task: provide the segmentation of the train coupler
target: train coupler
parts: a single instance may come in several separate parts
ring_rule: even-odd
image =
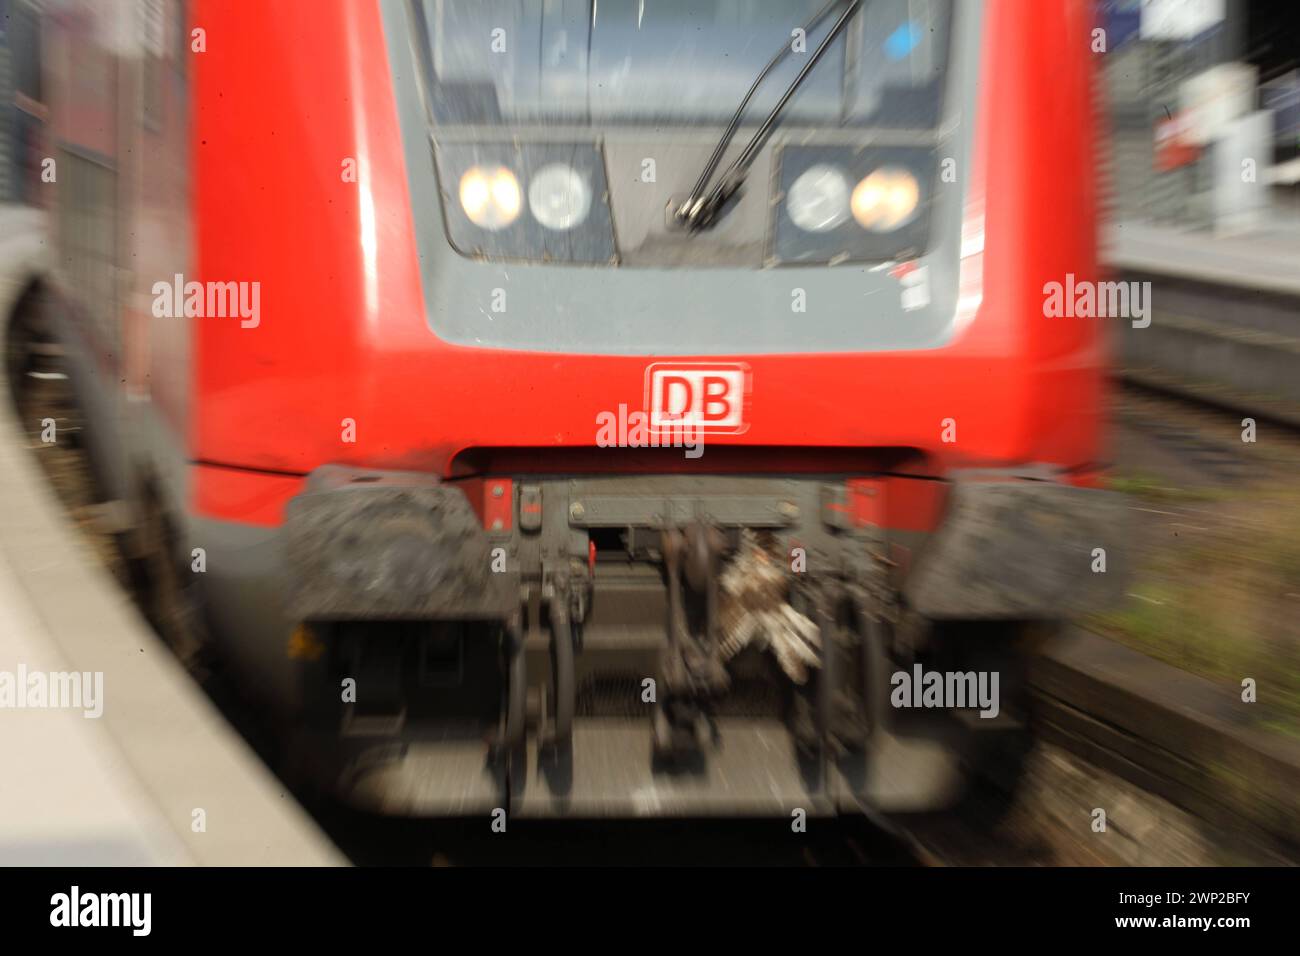
[[[572,598],[568,576],[554,577],[549,588],[549,619],[551,631],[550,650],[552,673],[553,706],[548,736],[544,744],[561,755],[567,753],[572,745],[573,720],[576,708],[576,687],[575,664],[576,645],[573,621],[576,616],[571,608]]]
[[[885,725],[889,675],[887,609],[861,586],[832,580],[808,585],[792,597],[793,604],[816,623],[819,639],[817,665],[806,685],[798,687],[790,727],[797,747],[806,760],[826,764],[854,754],[867,754],[877,731]]]
[[[667,642],[660,658],[662,693],[653,712],[652,753],[657,762],[698,762],[717,737],[712,713],[714,700],[728,690],[730,679],[721,654],[717,632],[718,572],[727,543],[725,536],[702,520],[697,520],[682,530],[668,527],[660,536],[667,587]]]

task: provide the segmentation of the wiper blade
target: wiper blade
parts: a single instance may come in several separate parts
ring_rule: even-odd
[[[787,41],[762,70],[745,95],[687,199],[673,213],[674,222],[694,232],[711,227],[718,219],[730,200],[740,189],[752,163],[789,101],[861,4],[861,0],[849,0],[848,4],[807,62],[781,96],[740,155],[727,170],[711,194],[704,197],[708,184],[730,142],[751,98],[767,76],[791,52],[791,46]],[[846,0],[831,0],[804,25],[805,34],[815,29],[832,11]]]

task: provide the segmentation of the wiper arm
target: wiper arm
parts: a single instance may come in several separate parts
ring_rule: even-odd
[[[674,222],[693,232],[710,227],[716,222],[732,197],[738,192],[753,161],[789,101],[861,4],[861,0],[849,0],[848,4],[826,36],[768,114],[741,154],[726,171],[712,193],[706,199],[704,194],[709,182],[730,142],[750,100],[763,81],[792,49],[788,41],[765,66],[745,95],[689,196],[673,213]],[[805,34],[814,30],[831,11],[846,0],[831,0],[804,25]]]

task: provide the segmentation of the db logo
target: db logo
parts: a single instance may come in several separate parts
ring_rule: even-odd
[[[745,412],[750,390],[750,369],[743,363],[712,364],[706,363],[655,363],[646,368],[646,405],[650,411],[650,428],[651,432],[688,430],[738,434],[748,429]]]

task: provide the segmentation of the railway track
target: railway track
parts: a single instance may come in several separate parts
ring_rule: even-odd
[[[1113,441],[1112,462],[1118,469],[1151,468],[1172,480],[1188,482],[1197,487],[1241,488],[1292,469],[1300,453],[1300,424],[1259,415],[1244,397],[1234,400],[1224,395],[1202,396],[1191,390],[1172,389],[1153,383],[1148,376],[1132,377],[1123,370],[1115,376],[1118,387],[1113,397],[1111,420]],[[1255,418],[1254,442],[1243,441],[1244,418]]]
[[[1257,399],[1234,389],[1168,384],[1171,375],[1134,374],[1124,368],[1114,397],[1112,481],[1129,496],[1131,577],[1128,604],[1087,623],[1110,641],[1080,635],[1082,642],[1051,657],[1039,683],[1045,711],[1045,737],[1094,765],[1112,769],[1148,792],[1160,794],[1232,833],[1229,841],[1252,848],[1250,859],[1294,863],[1300,856],[1294,819],[1294,788],[1300,781],[1300,696],[1300,644],[1293,624],[1300,607],[1300,549],[1295,544],[1300,526],[1300,428],[1285,415],[1262,413]],[[1242,683],[1247,677],[1266,688],[1256,701],[1244,701]],[[1243,419],[1254,419],[1253,441],[1243,441]]]

